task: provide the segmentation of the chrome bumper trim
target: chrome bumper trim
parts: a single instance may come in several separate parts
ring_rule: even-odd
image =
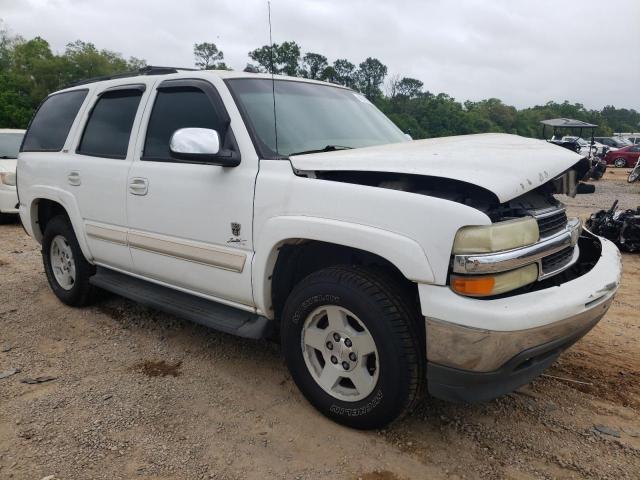
[[[477,254],[455,255],[453,262],[453,272],[468,274],[488,274],[508,271],[534,263],[539,262],[545,257],[571,246],[575,246],[581,233],[581,221],[576,218],[570,218],[563,230],[548,237],[544,237],[536,243],[525,247],[494,253],[484,254]],[[552,273],[544,273],[539,267],[539,278],[548,277],[562,270]],[[574,251],[573,260],[561,268],[567,269],[578,257]]]
[[[615,290],[615,285],[611,290],[607,290],[600,298],[585,305],[587,309],[581,313],[553,323],[530,329],[511,331],[497,331],[480,329],[458,325],[438,319],[426,318],[427,346],[427,355],[428,361],[442,365],[475,372],[490,372],[499,368],[522,351],[544,344],[582,330],[590,329],[604,316],[613,301]]]

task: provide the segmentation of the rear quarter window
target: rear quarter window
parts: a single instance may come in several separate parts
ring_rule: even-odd
[[[51,95],[41,104],[30,124],[23,143],[21,151],[27,152],[50,151],[60,151],[63,147],[75,118],[87,95],[88,90],[75,90]]]

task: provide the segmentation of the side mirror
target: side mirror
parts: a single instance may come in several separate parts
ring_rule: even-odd
[[[183,128],[175,131],[170,140],[170,151],[173,157],[177,159],[195,163],[203,163],[224,166],[237,166],[239,163],[239,158],[230,151],[221,149],[219,133],[216,130],[203,128]]]

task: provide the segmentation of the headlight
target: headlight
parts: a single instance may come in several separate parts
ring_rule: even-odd
[[[15,172],[0,172],[0,183],[11,186],[15,186],[16,184],[16,176]]]
[[[450,283],[453,291],[460,294],[468,296],[480,297],[498,295],[505,292],[513,290],[534,282],[538,279],[538,268],[537,264],[532,264],[510,271],[493,275],[463,276],[452,275]]]
[[[461,228],[456,234],[453,247],[453,254],[489,253],[521,247],[536,243],[539,239],[539,233],[537,221],[532,217],[527,217],[523,219],[516,219],[497,223],[485,226],[473,226]]]

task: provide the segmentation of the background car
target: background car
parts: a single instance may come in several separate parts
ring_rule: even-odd
[[[24,130],[10,129],[0,129],[0,221],[4,221],[8,215],[14,215],[18,213],[16,206],[18,202],[16,190],[16,168],[18,152],[25,132]]]
[[[580,137],[572,136],[564,136],[561,141],[568,142],[572,141],[577,143],[580,147],[580,152],[586,155],[590,148],[592,149],[592,154],[596,155],[600,155],[607,152],[611,148],[606,145],[601,143],[594,139],[593,147],[591,144],[591,140],[589,139],[586,140]]]
[[[640,155],[640,145],[632,145],[607,153],[604,160],[610,165],[621,168],[634,166]]]
[[[632,145],[632,143],[623,138],[617,137],[594,137],[594,140],[605,145],[610,147],[610,149],[617,149],[626,147]]]

